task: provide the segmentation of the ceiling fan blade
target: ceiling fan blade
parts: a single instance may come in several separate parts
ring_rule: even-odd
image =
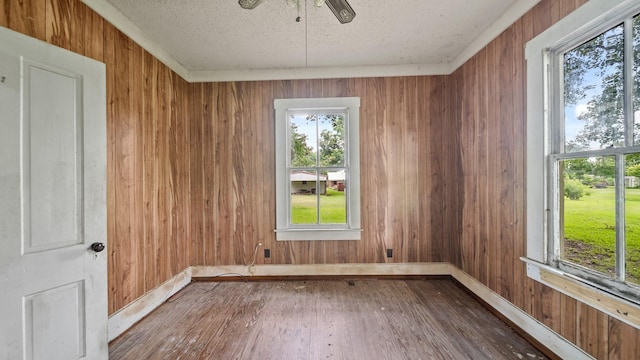
[[[346,0],[326,0],[326,4],[332,11],[337,18],[342,24],[351,22],[356,15],[355,11],[352,8]]]
[[[253,9],[259,5],[263,0],[240,0],[238,1],[240,6],[245,9]]]

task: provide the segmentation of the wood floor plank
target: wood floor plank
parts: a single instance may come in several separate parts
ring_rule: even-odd
[[[357,280],[326,280],[251,282],[197,282],[191,284],[110,344],[110,360],[170,359],[443,359],[545,359],[544,355],[479,304],[452,281],[447,279],[429,280]]]

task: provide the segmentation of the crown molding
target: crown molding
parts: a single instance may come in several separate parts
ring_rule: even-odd
[[[451,74],[537,4],[541,0],[520,0],[513,5],[485,30],[457,56],[450,62],[442,63],[395,65],[330,67],[272,69],[236,70],[202,71],[189,71],[156,43],[150,39],[133,23],[117,9],[106,0],[80,0],[172,70],[188,82],[220,82],[308,79],[378,77],[413,76],[446,75]]]
[[[140,29],[116,8],[105,0],[80,0],[85,4],[122,32],[172,70],[187,81],[189,81],[189,71],[185,68],[168,53],[157,44],[146,36],[141,29]]]
[[[522,0],[517,2],[513,5],[505,12],[493,23],[486,29],[454,59],[450,64],[450,72],[452,73],[459,68],[492,41],[541,1],[542,0]]]

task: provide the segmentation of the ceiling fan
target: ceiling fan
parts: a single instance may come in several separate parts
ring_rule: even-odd
[[[347,1],[348,0],[313,0],[316,6],[320,7],[325,3],[331,10],[339,21],[343,24],[351,22],[356,15],[355,11],[351,7]],[[247,9],[253,9],[259,5],[264,0],[238,0],[239,4],[242,8]],[[294,5],[300,6],[300,0],[286,0]],[[300,21],[298,17],[295,21]]]

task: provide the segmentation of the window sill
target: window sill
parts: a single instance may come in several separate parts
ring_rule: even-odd
[[[281,230],[275,230],[276,234],[276,239],[279,241],[304,241],[327,240],[360,240],[362,229],[283,229]]]
[[[640,329],[640,306],[634,303],[604,291],[586,281],[567,273],[542,263],[524,257],[520,259],[525,262],[527,267],[527,276],[568,296],[586,304],[615,318],[637,329]]]

